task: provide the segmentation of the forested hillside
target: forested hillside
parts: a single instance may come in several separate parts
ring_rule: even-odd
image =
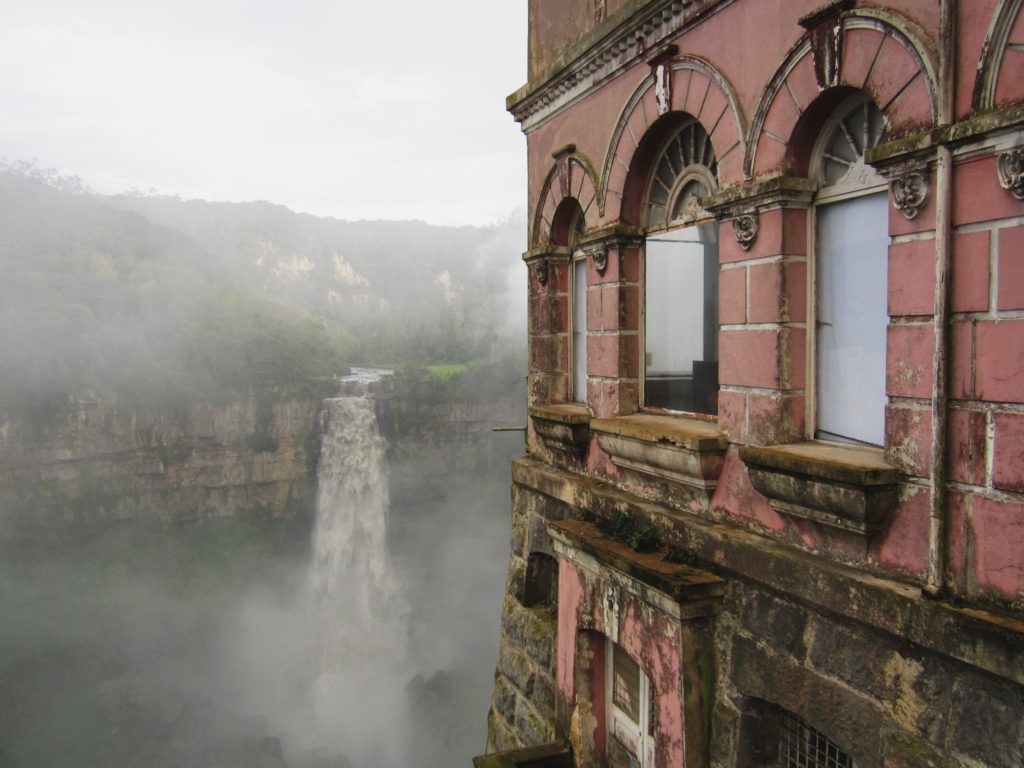
[[[463,364],[498,357],[524,329],[517,282],[525,277],[516,255],[522,250],[520,219],[483,227],[437,227],[418,222],[343,221],[300,214],[270,203],[214,203],[155,196],[102,196],[89,192],[80,181],[23,165],[0,172],[0,357],[1,403],[20,408],[49,405],[75,390],[88,389],[120,399],[166,401],[199,396],[215,399],[250,388],[293,384],[330,377],[352,364],[404,365]]]

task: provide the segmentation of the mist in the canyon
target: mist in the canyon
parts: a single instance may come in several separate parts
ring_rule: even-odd
[[[431,227],[420,222],[351,222],[316,218],[264,203],[218,204],[156,196],[94,194],[75,179],[21,164],[0,174],[0,390],[0,766],[272,766],[342,768],[466,765],[484,746],[507,554],[510,459],[522,452],[522,433],[490,430],[525,424],[523,215],[479,227]],[[344,375],[362,366],[393,371],[378,382],[351,384]]]
[[[471,487],[454,487],[442,498],[386,518],[391,529],[381,551],[357,533],[350,542],[335,542],[327,557],[352,557],[329,586],[321,582],[324,552],[247,552],[235,539],[253,535],[247,523],[217,520],[183,531],[129,521],[110,524],[77,545],[7,558],[2,567],[0,649],[1,766],[315,766],[322,767],[468,764],[470,756],[483,751],[507,544],[507,484],[485,477]],[[371,507],[340,512],[357,519],[385,511]],[[509,459],[516,437],[505,437],[497,454]],[[351,606],[359,591],[371,603],[367,612]]]

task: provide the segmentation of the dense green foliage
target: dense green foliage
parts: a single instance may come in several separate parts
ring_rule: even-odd
[[[217,397],[252,388],[275,387],[331,377],[352,364],[460,364],[490,356],[520,329],[508,322],[509,277],[517,263],[519,222],[483,228],[434,227],[418,222],[347,222],[304,215],[267,203],[228,204],[163,197],[101,196],[87,191],[78,180],[24,166],[0,172],[0,275],[0,405],[47,410],[75,389],[139,401],[170,401],[197,396]]]
[[[238,389],[257,383],[263,386],[281,386],[297,381],[312,380],[346,371],[345,350],[352,344],[340,328],[330,326],[324,319],[258,296],[239,292],[230,292],[215,298],[201,309],[187,336],[188,345],[184,357],[188,370],[203,374],[208,387]]]

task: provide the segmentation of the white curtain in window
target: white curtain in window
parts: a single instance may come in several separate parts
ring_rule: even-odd
[[[884,441],[885,376],[887,305],[888,201],[885,192],[820,206],[817,212],[817,431],[819,438],[882,445]]]

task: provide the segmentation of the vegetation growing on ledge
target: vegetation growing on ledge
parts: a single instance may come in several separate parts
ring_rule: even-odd
[[[639,552],[653,552],[658,548],[659,538],[656,528],[651,524],[638,522],[627,512],[619,510],[613,510],[607,518],[599,518],[597,522],[598,528],[605,534]]]

